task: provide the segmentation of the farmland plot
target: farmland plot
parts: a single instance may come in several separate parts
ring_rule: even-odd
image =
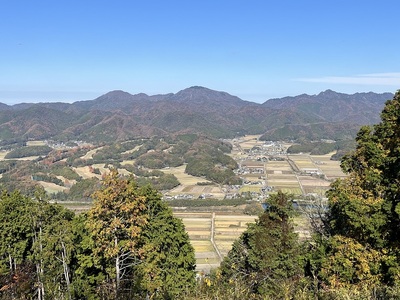
[[[274,187],[275,190],[280,190],[284,192],[295,194],[302,194],[302,189],[297,177],[293,172],[291,167],[289,163],[285,160],[286,161],[269,161],[266,165],[266,171],[267,185]]]
[[[329,155],[316,155],[310,156],[316,164],[321,170],[324,173],[328,180],[333,180],[337,178],[343,178],[347,176],[343,173],[343,172],[340,167],[340,162],[338,161],[334,161],[330,159],[331,155],[332,154],[327,154]]]
[[[167,174],[173,174],[177,178],[181,185],[173,189],[169,193],[170,195],[189,194],[196,198],[202,195],[206,194],[213,198],[219,199],[223,199],[225,195],[220,186],[209,184],[211,185],[197,185],[197,183],[202,182],[207,182],[207,180],[203,178],[190,175],[185,173],[185,169],[186,165],[182,165],[182,166],[170,168],[166,168],[159,170]]]
[[[214,213],[188,213],[174,213],[174,216],[182,219],[189,236],[191,243],[194,247],[196,260],[196,268],[198,272],[204,272],[208,273],[212,268],[218,267],[221,261],[222,257],[226,255],[232,247],[233,242],[247,229],[247,224],[255,222],[256,216],[222,214]]]

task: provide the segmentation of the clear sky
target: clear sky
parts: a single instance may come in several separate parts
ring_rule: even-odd
[[[274,97],[292,96],[304,93],[315,94],[327,89],[345,93],[364,92],[394,92],[400,88],[400,0],[313,0],[263,0],[225,0],[140,1],[130,0],[98,1],[84,0],[35,0],[0,0],[0,103],[64,101],[68,102],[93,99],[111,90],[123,90],[132,94],[143,92],[149,95],[171,93],[196,85],[227,92],[248,101],[261,102]]]

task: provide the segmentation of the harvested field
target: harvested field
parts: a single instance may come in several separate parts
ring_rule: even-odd
[[[57,184],[41,181],[36,181],[41,185],[42,185],[46,192],[51,194],[53,193],[62,192],[68,190],[68,188],[63,186],[55,185]]]
[[[334,161],[330,159],[331,155],[330,153],[329,155],[325,155],[317,156],[316,155],[312,156],[311,157],[320,169],[326,176],[329,180],[333,180],[337,178],[343,178],[347,176],[342,172],[342,171],[340,167],[340,162],[338,161]]]
[[[264,144],[264,142],[258,140],[259,136],[260,135],[248,135],[246,136],[241,138],[241,140],[239,140],[239,144],[242,149],[245,150],[249,150],[251,149],[255,146]]]
[[[100,147],[90,150],[83,156],[81,158],[85,160],[92,159],[94,154],[99,150],[103,148],[104,147]]]
[[[201,177],[196,177],[185,173],[186,164],[181,166],[172,168],[166,168],[159,170],[167,174],[172,174],[176,176],[179,182],[183,185],[194,185],[198,183],[199,182],[203,182],[207,181],[207,180]]]
[[[26,146],[44,146],[47,144],[43,141],[37,140],[35,141],[28,141],[26,142]]]
[[[237,214],[234,215],[215,213],[213,219],[213,213],[174,213],[176,217],[181,218],[189,235],[192,244],[195,250],[195,253],[198,271],[209,272],[211,268],[215,268],[219,266],[220,258],[215,247],[216,247],[222,256],[226,255],[231,248],[233,243],[241,234],[247,228],[247,224],[255,221],[256,217],[254,216],[242,215]]]
[[[318,169],[318,168],[313,162],[310,156],[308,155],[290,155],[289,158],[295,163],[299,170],[308,169]]]
[[[88,166],[84,166],[86,167],[80,167],[72,168],[78,175],[85,179],[87,179],[95,177],[99,179],[103,178],[102,177],[101,175],[95,174],[90,171],[90,167]]]
[[[245,185],[247,186],[242,186],[239,190],[239,194],[249,192],[260,192],[262,186],[258,185],[259,186],[255,185]]]
[[[217,199],[223,199],[225,196],[225,194],[219,186],[208,186],[188,185],[181,185],[169,191],[169,194],[172,195],[185,194],[189,194],[193,196],[194,198],[198,198],[200,195],[205,194],[210,195],[210,197]]]
[[[123,154],[129,154],[139,150],[142,146],[143,145],[139,145],[137,146],[136,146],[132,149],[128,150],[124,152],[121,153]]]
[[[123,160],[121,163],[121,165],[134,165],[136,160]]]
[[[265,164],[267,172],[268,171],[280,171],[284,172],[285,171],[292,172],[292,169],[290,165],[287,161],[270,161]]]

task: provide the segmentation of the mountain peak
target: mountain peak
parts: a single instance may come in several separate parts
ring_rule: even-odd
[[[97,99],[104,98],[111,98],[116,99],[127,98],[131,98],[133,95],[127,92],[120,90],[113,90],[97,98]]]

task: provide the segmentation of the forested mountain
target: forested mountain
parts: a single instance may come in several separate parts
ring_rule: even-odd
[[[93,100],[75,102],[71,104],[63,103],[44,103],[32,104],[26,103],[10,106],[0,103],[0,139],[37,139],[50,138],[62,140],[75,139],[97,142],[119,141],[139,137],[163,136],[173,133],[202,133],[216,137],[230,137],[240,134],[264,134],[264,139],[318,139],[322,138],[339,139],[353,137],[361,125],[376,123],[379,119],[379,114],[386,100],[391,99],[393,94],[358,93],[351,95],[338,93],[328,90],[317,95],[304,95],[269,100],[262,104],[246,101],[227,93],[194,86],[175,93],[150,96],[142,93],[134,95],[121,91],[112,91]]]
[[[378,94],[370,92],[368,93],[358,93],[350,95],[336,92],[331,90],[327,90],[316,95],[307,95],[305,94],[293,97],[288,97],[277,99],[272,99],[265,102],[263,106],[276,109],[291,110],[305,112],[311,117],[319,118],[327,122],[337,122],[361,124],[371,124],[379,121],[379,115],[376,113],[381,111],[385,102],[393,97],[393,94],[389,93]]]

